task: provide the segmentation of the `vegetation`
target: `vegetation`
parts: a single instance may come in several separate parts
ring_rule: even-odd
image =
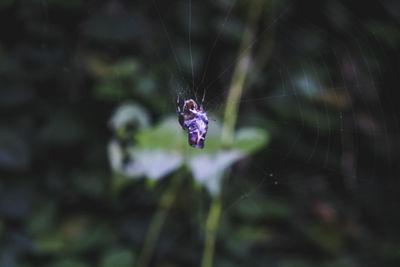
[[[0,173],[0,266],[46,266],[50,267],[89,266],[277,266],[281,267],[322,266],[397,266],[400,261],[399,208],[399,136],[398,113],[394,97],[398,69],[400,5],[391,0],[354,2],[334,0],[310,1],[245,0],[159,1],[0,0]],[[176,116],[176,100],[193,98],[199,105],[205,91],[204,107],[210,120],[205,149],[191,148]]]

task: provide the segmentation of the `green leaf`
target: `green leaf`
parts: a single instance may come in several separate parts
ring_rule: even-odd
[[[87,265],[82,262],[76,260],[70,259],[65,259],[58,262],[48,265],[48,267],[86,267],[89,265]]]
[[[278,266],[281,267],[306,267],[315,266],[313,263],[308,260],[300,258],[291,258],[293,259],[288,259],[282,260],[280,261]]]
[[[269,140],[269,137],[266,131],[258,128],[244,128],[237,131],[235,141],[234,147],[238,149],[244,153],[244,154],[248,155],[260,149],[266,145]]]
[[[185,136],[185,132],[180,128],[177,118],[169,117],[157,125],[153,127],[139,131],[136,136],[137,145],[142,148],[162,150],[183,150],[186,140]]]
[[[134,59],[124,59],[124,60],[117,62],[113,67],[113,73],[116,78],[129,78],[137,74],[137,73],[140,69],[140,65],[138,61]]]
[[[118,173],[123,173],[123,159],[124,155],[120,144],[119,144],[117,140],[113,139],[109,142],[108,147],[108,156],[109,160],[112,170]]]
[[[285,201],[278,199],[270,197],[263,198],[257,198],[257,205],[251,205],[245,200],[241,201],[235,206],[235,210],[239,215],[247,220],[252,221],[252,220],[256,221],[262,218],[269,219],[286,219],[292,214],[292,210],[290,205]]]
[[[44,235],[35,240],[35,244],[37,248],[39,253],[49,253],[53,254],[60,251],[65,247],[65,243],[57,236],[52,236]]]
[[[36,207],[34,211],[33,215],[29,221],[28,228],[30,234],[34,236],[40,236],[45,234],[49,232],[53,226],[55,216],[56,208],[55,203],[51,203],[42,201],[44,202],[40,202],[40,206]]]
[[[116,141],[110,143],[109,150],[110,159],[112,163],[113,169],[131,177],[139,177],[144,176],[153,180],[157,180],[176,170],[185,164],[191,171],[196,181],[206,187],[211,194],[218,194],[222,177],[225,170],[237,161],[265,146],[269,138],[266,131],[258,128],[245,128],[238,131],[236,135],[236,140],[233,148],[227,150],[222,148],[221,137],[221,125],[217,122],[213,122],[209,126],[204,149],[192,148],[188,143],[188,133],[181,128],[176,117],[167,117],[156,126],[139,130],[135,137],[135,146],[126,149],[130,159],[128,163],[122,163],[123,155],[122,149]]]
[[[113,79],[105,79],[97,84],[94,88],[94,92],[93,93],[95,97],[101,100],[103,100],[114,101],[119,100],[128,96],[128,92],[127,88],[123,85],[121,81]]]
[[[116,267],[114,266],[123,267],[127,267],[134,266],[134,260],[135,258],[133,253],[128,250],[124,249],[120,249],[122,250],[113,250],[109,251],[103,256],[101,260],[100,267]]]
[[[145,176],[151,179],[157,180],[165,176],[173,171],[177,169],[182,165],[183,161],[183,155],[175,151],[155,150],[144,149],[136,148],[131,149],[131,156],[133,159],[125,168],[124,170],[127,175],[135,177]]]
[[[311,229],[310,236],[314,242],[315,242],[319,245],[318,246],[332,253],[338,253],[342,250],[344,246],[344,242],[343,235],[340,231],[335,225],[323,224],[315,224]]]
[[[188,162],[188,166],[192,173],[196,181],[200,183],[207,188],[209,192],[213,195],[217,194],[220,190],[220,186],[223,174],[226,169],[239,159],[243,157],[243,155],[240,151],[234,150],[225,150],[227,151],[220,150],[217,154],[213,155],[193,155],[189,157]]]
[[[69,247],[68,247],[72,252],[79,253],[84,253],[96,249],[100,248],[114,241],[116,237],[114,232],[113,232],[111,227],[103,221],[93,222],[88,225],[84,227],[83,231],[79,232],[76,237],[75,237],[68,243]]]
[[[138,104],[134,102],[130,101],[123,104],[116,109],[109,122],[110,127],[116,130],[123,128],[128,125],[131,125],[138,129],[145,128],[149,126],[150,118],[147,111],[143,107]]]

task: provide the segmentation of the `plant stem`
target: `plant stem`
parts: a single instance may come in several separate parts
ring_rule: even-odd
[[[175,199],[177,191],[183,180],[183,171],[178,171],[173,177],[166,191],[162,196],[159,202],[157,210],[153,217],[143,245],[142,250],[140,255],[136,266],[141,267],[148,266],[160,233],[162,227],[166,219],[168,212],[172,205]]]
[[[248,25],[243,37],[240,48],[239,59],[235,67],[227,100],[224,115],[224,122],[222,130],[221,141],[224,148],[231,148],[233,144],[234,140],[235,126],[237,117],[239,102],[241,98],[249,68],[251,56],[251,50],[254,40],[255,31],[254,30],[262,11],[262,1],[258,0],[253,0],[249,10]],[[211,267],[213,264],[213,260],[215,248],[215,244],[219,222],[221,215],[222,208],[221,197],[221,193],[217,193],[213,197],[209,213],[206,224],[206,229],[205,246],[202,261],[202,267]]]
[[[202,263],[202,267],[212,267],[214,252],[216,235],[222,208],[222,206],[220,194],[215,195],[213,198],[206,224],[206,229],[205,248],[203,254]]]
[[[249,11],[248,26],[245,31],[243,37],[240,47],[239,59],[235,66],[228,97],[227,100],[224,115],[224,123],[222,131],[222,141],[223,147],[228,148],[233,145],[235,124],[236,125],[239,102],[242,95],[247,74],[248,74],[251,57],[251,49],[254,43],[255,30],[254,29],[262,11],[262,1],[258,0],[253,0]]]

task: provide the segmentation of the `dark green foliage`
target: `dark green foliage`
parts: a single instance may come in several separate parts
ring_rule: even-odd
[[[159,237],[152,260],[153,266],[199,266],[204,240],[204,223],[212,193],[219,192],[223,171],[227,171],[222,190],[222,213],[215,251],[215,266],[272,266],[287,267],[320,266],[328,267],[399,266],[400,252],[399,112],[397,101],[400,42],[400,6],[397,1],[346,1],[332,0],[294,1],[265,0],[262,19],[255,23],[255,38],[252,42],[250,72],[239,109],[235,144],[228,152],[221,146],[220,127],[223,123],[223,109],[235,65],[240,54],[239,47],[247,26],[250,1],[238,0],[230,12],[232,1],[218,0],[192,1],[191,43],[192,60],[189,51],[189,1],[163,1],[1,0],[0,8],[0,266],[102,267],[135,266],[152,217],[162,196],[175,173],[182,172],[185,176]],[[176,98],[195,98],[198,103],[206,87],[205,109],[210,119],[209,132],[204,150],[193,149],[187,145],[187,134],[180,128],[175,111]],[[139,171],[128,168],[130,161],[144,163]],[[191,60],[194,72],[194,89],[192,83]]]

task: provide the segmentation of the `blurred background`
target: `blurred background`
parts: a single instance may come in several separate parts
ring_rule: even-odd
[[[200,266],[205,234],[204,224],[213,195],[221,195],[222,209],[215,249],[214,266],[400,266],[400,200],[399,161],[400,141],[396,95],[400,64],[400,3],[394,0],[364,1],[317,0],[313,1],[176,0],[166,1],[0,0],[0,266],[134,266],[141,254],[149,227],[174,177],[182,177],[182,181],[175,189],[149,261],[151,266]],[[244,56],[250,60],[235,126],[254,129],[261,141],[255,144],[245,139],[254,139],[253,131],[242,131],[232,144],[245,154],[230,159],[223,167],[225,175],[222,184],[205,182],[196,168],[200,161],[196,154],[211,162],[201,166],[212,172],[217,162],[213,156],[220,147],[217,128],[226,120],[224,113],[235,68]],[[205,90],[204,106],[210,119],[210,133],[204,150],[190,148],[176,116],[176,98],[200,100]]]

